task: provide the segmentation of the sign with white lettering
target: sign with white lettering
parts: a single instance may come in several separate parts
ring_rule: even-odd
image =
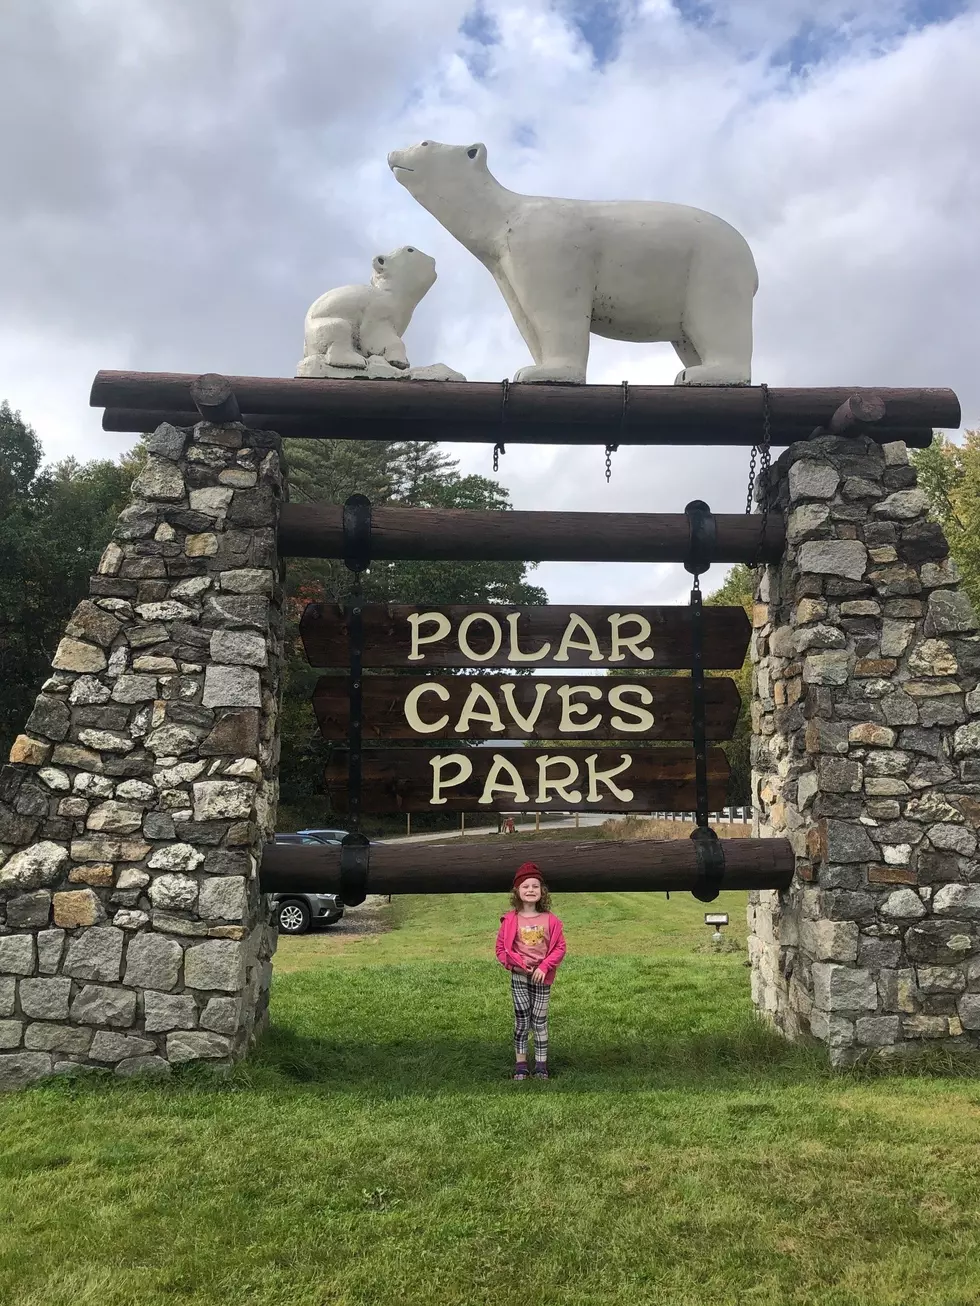
[[[362,683],[362,740],[413,740],[421,743],[436,738],[581,740],[585,739],[676,740],[692,737],[692,693],[690,677],[670,676],[640,678],[574,677],[559,675],[515,677],[500,676],[425,678],[405,676],[364,676]],[[347,739],[349,719],[349,688],[346,676],[323,676],[317,684],[312,700],[323,738],[336,741]],[[740,700],[735,682],[726,676],[706,679],[706,738],[715,740],[731,738],[738,716]]]
[[[609,812],[695,809],[695,760],[690,746],[631,750],[574,748],[564,752],[544,744],[539,748],[529,747],[423,750],[406,748],[363,752],[363,811],[368,812],[565,810],[573,809]],[[342,815],[347,808],[348,761],[346,751],[339,751],[332,756],[324,776],[334,812]],[[719,808],[724,802],[729,774],[728,762],[721,748],[707,749],[708,802]]]
[[[582,667],[645,668],[689,668],[691,664],[691,609],[678,606],[628,608],[580,607],[455,606],[426,608],[403,605],[364,604],[361,610],[363,626],[363,667],[410,667],[421,672],[442,667],[532,669],[552,667],[565,670]],[[740,669],[751,634],[748,618],[741,607],[705,607],[703,611],[703,664],[706,669]],[[300,629],[308,661],[314,666],[339,668],[348,665],[347,615],[340,604],[310,604],[303,614]]]

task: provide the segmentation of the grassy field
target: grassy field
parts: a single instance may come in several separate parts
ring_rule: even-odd
[[[0,1301],[6,1306],[227,1306],[693,1306],[770,1303],[774,1306],[973,1306],[980,1294],[980,1083],[957,1075],[834,1074],[817,1051],[786,1045],[755,1022],[747,1000],[748,974],[740,954],[704,951],[703,907],[686,896],[594,895],[558,901],[570,943],[552,1004],[553,1081],[512,1084],[507,980],[490,956],[501,899],[480,897],[396,900],[388,933],[313,936],[283,943],[277,964],[273,1028],[252,1060],[220,1086],[194,1074],[157,1087],[100,1081],[50,1085],[0,1100]],[[744,936],[742,894],[723,898],[736,937]]]

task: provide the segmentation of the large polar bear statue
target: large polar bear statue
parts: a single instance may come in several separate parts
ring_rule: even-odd
[[[370,357],[382,359],[395,368],[408,369],[409,364],[402,337],[418,304],[436,280],[435,260],[415,247],[402,247],[386,255],[378,255],[373,259],[371,285],[350,285],[328,291],[311,306],[306,315],[304,337],[304,358],[298,368],[298,375],[319,375],[323,368],[367,369]]]
[[[389,154],[388,162],[397,180],[491,272],[534,359],[534,365],[518,370],[515,381],[585,383],[591,332],[608,338],[640,342],[671,341],[683,365],[677,384],[749,384],[752,346],[752,304],[758,281],[753,256],[743,236],[722,219],[692,207],[655,201],[586,201],[523,195],[506,190],[489,172],[485,145],[457,146],[427,141]]]

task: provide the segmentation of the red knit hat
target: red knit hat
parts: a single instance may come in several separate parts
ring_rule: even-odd
[[[521,882],[531,878],[541,879],[540,868],[534,863],[529,861],[522,864],[517,870],[514,878],[513,887],[516,891]]]

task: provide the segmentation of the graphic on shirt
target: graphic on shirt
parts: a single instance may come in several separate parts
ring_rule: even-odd
[[[519,925],[519,936],[521,945],[526,948],[539,947],[545,943],[546,937],[544,924],[537,924],[533,925]]]

